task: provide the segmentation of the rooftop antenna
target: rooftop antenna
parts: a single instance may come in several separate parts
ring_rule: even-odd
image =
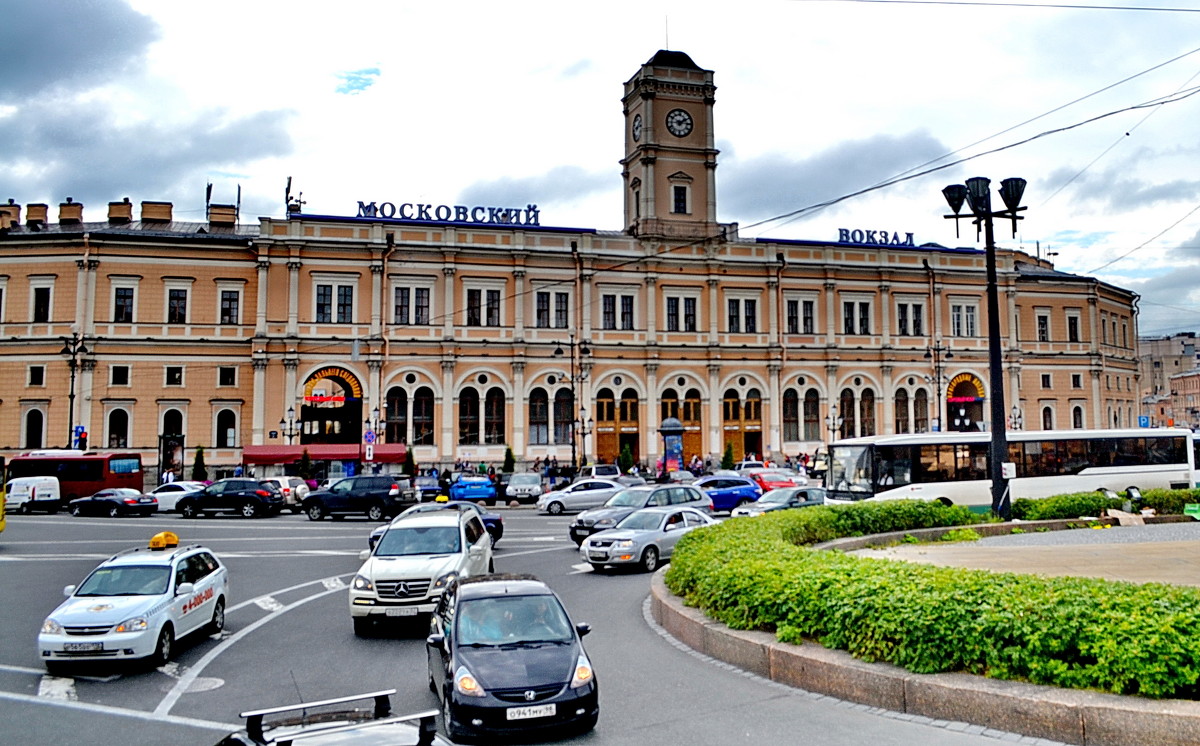
[[[670,49],[669,38],[669,16],[664,16],[664,49]]]

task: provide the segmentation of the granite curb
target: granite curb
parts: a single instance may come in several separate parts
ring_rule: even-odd
[[[1200,743],[1200,702],[1188,700],[1156,700],[998,680],[966,674],[915,674],[888,664],[863,662],[842,651],[827,649],[816,643],[797,645],[778,642],[770,632],[733,630],[685,604],[666,587],[663,569],[651,576],[651,617],[675,638],[695,651],[770,680],[848,701],[933,720],[964,722],[996,730],[1084,746],[1130,746],[1137,743],[1158,746],[1191,746]]]

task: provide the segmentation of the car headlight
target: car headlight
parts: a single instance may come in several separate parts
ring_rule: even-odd
[[[594,522],[594,526],[605,526],[612,525],[616,522],[611,518],[602,518]]]
[[[113,632],[123,633],[124,632],[140,632],[145,630],[149,627],[148,620],[144,617],[135,617],[124,621],[114,627]]]
[[[41,632],[45,634],[58,635],[63,633],[63,628],[57,621],[52,618],[47,618],[42,625]]]
[[[433,587],[436,588],[444,588],[458,577],[458,571],[452,571],[440,577],[436,580]]]
[[[364,575],[359,574],[355,576],[352,585],[352,589],[363,591],[372,591],[374,590],[372,581]]]
[[[620,540],[615,542],[615,547],[620,548],[633,548],[634,544],[633,540]]]
[[[593,681],[594,673],[589,660],[585,655],[581,653],[577,661],[572,679],[570,685],[571,688],[578,688],[587,685]]]
[[[460,694],[472,697],[482,697],[486,696],[486,692],[472,674],[465,667],[460,666],[455,673],[454,680],[454,688]]]

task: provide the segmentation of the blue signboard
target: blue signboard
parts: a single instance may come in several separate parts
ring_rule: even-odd
[[[1146,428],[1150,427],[1150,417],[1146,415],[1139,415],[1138,420],[1138,426],[1142,428]]]

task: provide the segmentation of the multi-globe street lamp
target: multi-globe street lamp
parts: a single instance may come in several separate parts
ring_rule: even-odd
[[[280,434],[287,439],[288,445],[291,445],[294,438],[299,435],[301,430],[300,423],[297,423],[295,417],[295,411],[294,407],[289,407],[285,417],[281,418],[279,425]]]
[[[586,342],[576,342],[574,331],[570,331],[568,344],[569,352],[565,353],[560,342],[556,347],[552,354],[559,359],[565,354],[569,355],[569,363],[570,369],[569,380],[572,410],[578,405],[577,390],[577,383],[581,383],[586,376],[582,370],[581,358],[590,354],[590,348]],[[570,438],[572,475],[576,474],[579,465],[577,455],[576,420],[568,424],[571,428]],[[555,417],[559,413],[555,412]]]
[[[76,373],[79,366],[79,355],[86,355],[89,351],[85,344],[83,339],[77,330],[72,332],[70,337],[62,337],[63,347],[59,354],[69,356],[68,363],[70,374],[69,397],[68,436],[66,443],[68,448],[75,446],[75,424],[74,420],[76,391]]]
[[[935,344],[927,348],[924,358],[932,362],[933,376],[925,376],[926,383],[935,383],[935,418],[931,430],[938,431],[943,430],[945,399],[943,395],[942,385],[945,380],[944,376],[945,362],[953,358],[953,352],[938,340]]]

